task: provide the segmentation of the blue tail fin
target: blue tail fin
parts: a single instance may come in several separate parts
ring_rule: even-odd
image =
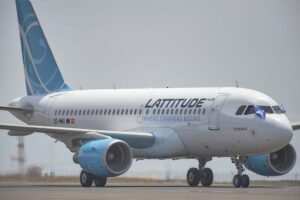
[[[24,67],[27,95],[38,95],[67,90],[71,90],[67,83],[65,82],[57,65],[53,55],[38,20],[30,1],[28,0],[16,0],[17,13],[20,33],[22,52]]]

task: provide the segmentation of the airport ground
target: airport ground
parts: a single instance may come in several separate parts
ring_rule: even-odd
[[[170,199],[174,200],[189,199],[193,200],[200,199],[220,199],[224,200],[241,199],[246,200],[250,199],[279,200],[299,199],[300,193],[300,182],[279,181],[273,182],[253,182],[249,188],[235,188],[229,183],[216,183],[211,187],[207,188],[203,187],[187,187],[185,181],[180,180],[178,181],[165,181],[142,178],[115,178],[109,180],[106,187],[102,188],[90,187],[92,188],[82,188],[78,182],[78,178],[74,177],[69,178],[63,177],[35,179],[28,179],[12,177],[0,177],[0,199],[7,200],[30,199],[30,200],[53,199],[66,199],[79,200],[83,199],[87,200],[91,199],[112,200],[116,199],[120,200],[161,199]]]

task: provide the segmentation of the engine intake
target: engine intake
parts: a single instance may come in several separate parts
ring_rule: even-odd
[[[101,140],[97,140],[86,142],[80,149],[78,155],[78,159],[79,163],[83,170],[92,174],[96,176],[104,177],[117,176],[122,174],[126,172],[130,167],[132,163],[132,153],[130,148],[128,144],[123,141],[114,139],[103,139]]]
[[[275,152],[268,154],[253,156],[248,157],[244,165],[249,170],[261,175],[266,176],[276,176],[285,174],[289,172],[294,167],[296,160],[296,153],[294,147],[290,144],[288,144],[288,145],[281,149]]]

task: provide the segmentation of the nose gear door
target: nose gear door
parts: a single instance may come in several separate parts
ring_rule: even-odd
[[[220,113],[223,105],[228,96],[228,94],[219,94],[221,95],[217,95],[211,107],[209,114],[209,130],[215,130],[215,131],[220,129]]]

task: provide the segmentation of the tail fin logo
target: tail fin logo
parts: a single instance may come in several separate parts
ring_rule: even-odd
[[[18,16],[20,34],[24,67],[27,92],[28,95],[33,95],[50,93],[55,91],[70,90],[70,87],[66,83],[63,78],[60,72],[53,56],[50,48],[44,35],[41,27],[35,14],[30,2],[27,0],[16,0]]]

